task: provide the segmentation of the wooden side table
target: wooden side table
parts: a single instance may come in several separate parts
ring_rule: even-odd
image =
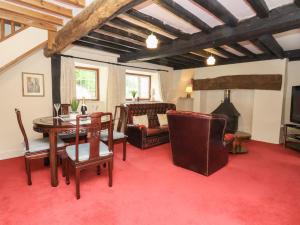
[[[247,140],[250,140],[251,136],[251,134],[246,132],[241,131],[237,131],[234,135],[234,145],[232,149],[231,153],[236,154],[247,153],[248,151],[246,147],[242,146],[242,143]]]

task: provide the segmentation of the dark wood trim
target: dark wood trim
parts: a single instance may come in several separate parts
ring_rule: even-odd
[[[52,103],[60,103],[61,101],[60,81],[61,75],[61,56],[55,55],[54,54],[51,58],[51,66],[52,84]]]
[[[99,78],[99,70],[98,68],[88,67],[79,66],[75,66],[75,69],[77,69],[91,71],[95,71],[96,73],[96,99],[86,99],[84,100],[93,101],[99,101],[100,99],[100,90],[99,85],[100,87],[99,83],[100,79]]]
[[[193,90],[213,90],[236,89],[245,89],[268,90],[281,90],[282,84],[282,75],[275,74],[267,75],[239,75],[223,76],[215,78],[202,79],[194,80],[192,81],[193,85]]]
[[[149,98],[138,98],[141,100],[150,100],[151,96],[151,75],[148,75],[136,73],[132,73],[126,72],[125,76],[129,75],[130,76],[145,77],[149,78]],[[127,102],[128,101],[132,100],[132,98],[128,99],[126,97]],[[126,84],[126,79],[125,82]]]
[[[210,33],[206,34],[202,32],[194,34],[188,41],[180,39],[178,40],[174,40],[171,44],[163,46],[156,50],[147,50],[131,54],[122,54],[118,62],[126,62],[139,59],[142,60],[148,60],[175,55],[183,54],[194,51],[194,49],[203,49],[211,47],[216,47],[225,44],[230,44],[255,38],[267,34],[278,33],[293,29],[300,27],[300,9],[293,4],[289,5],[283,6],[270,11],[269,16],[263,19],[256,17],[251,18],[240,23],[234,28],[226,26],[216,27]]]
[[[185,39],[190,37],[190,34],[185,33],[180,30],[169,25],[153,17],[133,9],[127,11],[126,15],[131,17],[132,18],[145,24],[145,27],[153,27],[153,26],[160,29],[161,30],[177,37]]]
[[[238,19],[228,10],[220,3],[216,0],[192,0],[210,12],[215,16],[221,20],[226,24],[230,26],[236,26],[238,23]]]
[[[174,1],[172,0],[154,0],[154,2],[158,4],[164,8],[171,12],[177,16],[180,17],[187,22],[198,28],[202,31],[205,32],[209,32],[211,31],[211,27],[204,22],[196,16],[190,12]]]
[[[263,0],[246,0],[252,8],[256,13],[258,17],[263,18],[268,16],[269,12],[269,10],[267,5],[265,1]]]

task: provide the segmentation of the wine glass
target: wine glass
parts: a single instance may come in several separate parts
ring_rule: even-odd
[[[56,111],[56,117],[53,118],[58,119],[59,117],[58,112],[60,108],[61,104],[60,106],[60,103],[56,103],[55,102],[54,107]]]

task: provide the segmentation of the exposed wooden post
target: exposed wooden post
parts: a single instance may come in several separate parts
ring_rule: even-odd
[[[59,52],[69,45],[83,36],[87,35],[90,31],[99,27],[119,14],[124,12],[128,10],[138,4],[142,3],[145,0],[96,0],[93,2],[79,14],[66,24],[57,34],[54,41],[51,49],[47,47],[44,51],[45,56],[48,57],[54,54]]]
[[[53,31],[48,31],[48,36],[47,47],[50,49],[52,49],[55,38],[57,32]]]

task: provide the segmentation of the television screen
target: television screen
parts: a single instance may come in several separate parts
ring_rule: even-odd
[[[294,86],[292,89],[292,96],[291,107],[291,111],[290,118],[291,122],[298,123],[300,123],[300,86]]]

